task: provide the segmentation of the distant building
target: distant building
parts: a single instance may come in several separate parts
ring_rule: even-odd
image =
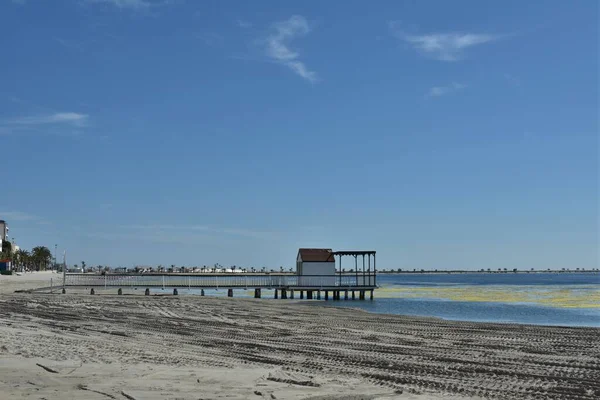
[[[8,246],[11,244],[7,240],[7,235],[8,229],[4,220],[0,220],[0,252],[4,250],[9,252],[9,253],[13,251],[12,246]],[[4,272],[5,271],[12,271],[11,262],[9,259],[4,260],[0,259],[0,271]]]
[[[323,285],[333,284],[335,281],[335,258],[332,249],[314,249],[302,248],[298,250],[297,261],[297,275],[301,276],[300,281],[300,285],[312,285],[318,282]],[[329,276],[321,278],[318,276]]]
[[[3,245],[6,240],[8,229],[4,220],[0,220],[0,252],[3,248]]]

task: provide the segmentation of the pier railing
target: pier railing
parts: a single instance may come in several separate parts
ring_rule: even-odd
[[[375,272],[357,275],[353,273],[330,275],[307,275],[277,274],[163,274],[87,274],[67,273],[65,280],[65,286],[80,287],[169,287],[208,288],[271,288],[275,289],[284,288],[356,288],[375,287]]]

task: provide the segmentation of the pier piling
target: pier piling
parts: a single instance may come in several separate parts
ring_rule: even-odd
[[[344,300],[346,300],[347,302],[348,298],[348,290],[345,290],[344,296]]]
[[[317,300],[321,300],[321,291],[319,290],[317,290]]]
[[[91,288],[90,293],[90,295],[94,295],[95,293],[95,292],[94,288]]]
[[[261,290],[260,288],[256,288],[254,292],[254,298],[260,299],[261,297]]]
[[[283,289],[281,289],[281,299],[287,299],[287,290]]]
[[[290,299],[294,299],[294,290],[290,290]]]
[[[312,300],[313,298],[313,291],[309,290],[308,292],[307,290],[307,298],[308,300]]]
[[[300,299],[304,299],[304,291],[300,291]]]
[[[149,288],[146,288],[145,291],[144,295],[145,294],[147,296],[151,295],[150,294],[150,292]]]
[[[201,289],[200,296],[205,296],[205,294],[204,289]]]
[[[365,292],[364,290],[360,290],[359,293],[359,299],[361,300],[365,300]]]
[[[173,291],[173,295],[178,295],[178,291],[177,288],[174,288]]]
[[[325,301],[328,301],[329,299],[329,292],[327,289],[325,292]]]
[[[374,298],[374,291],[372,290],[370,290],[370,300],[372,301]]]
[[[355,292],[356,291],[352,290],[352,300],[355,300]]]
[[[122,295],[122,288],[119,288],[118,291],[117,295],[118,293],[118,295]]]
[[[278,289],[275,289],[274,292],[274,299],[278,299]]]
[[[229,288],[231,289],[228,289],[227,296],[229,297],[233,297],[233,289]]]

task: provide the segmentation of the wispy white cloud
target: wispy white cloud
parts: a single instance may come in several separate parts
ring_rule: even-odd
[[[318,78],[316,72],[309,70],[303,62],[299,60],[299,54],[290,48],[289,44],[293,39],[307,35],[311,30],[307,20],[303,17],[298,15],[294,15],[287,20],[276,23],[273,27],[274,31],[266,40],[266,52],[268,57],[277,62],[288,67],[295,73],[304,79],[312,83],[317,82]]]
[[[196,37],[204,42],[204,44],[210,47],[219,47],[223,45],[225,40],[223,36],[219,34],[212,32],[208,32],[210,33],[205,33],[197,34]]]
[[[72,112],[61,112],[59,113],[21,117],[7,121],[7,125],[33,125],[56,124],[68,124],[79,127],[86,126],[88,119],[88,115]]]
[[[488,34],[464,33],[455,32],[447,33],[434,33],[419,35],[408,34],[400,29],[398,23],[392,22],[389,25],[393,35],[407,43],[420,53],[441,61],[457,61],[463,58],[466,50],[475,46],[484,44],[498,40],[501,36]]]
[[[157,224],[143,224],[141,225],[122,225],[121,227],[122,229],[141,230],[153,231],[164,230],[170,230],[191,231],[206,230],[210,229],[206,226],[198,225],[179,225]]]
[[[87,3],[100,3],[113,5],[121,9],[145,10],[155,6],[160,6],[170,4],[174,1],[171,0],[86,0]]]
[[[0,219],[8,222],[13,221],[29,221],[36,220],[40,219],[40,218],[34,215],[19,211],[0,211]]]
[[[237,26],[244,29],[252,28],[253,26],[254,25],[250,22],[245,20],[238,19],[236,22]]]
[[[426,96],[427,97],[438,97],[454,92],[464,89],[468,86],[460,83],[453,82],[452,84],[445,86],[437,86],[430,88]]]
[[[68,49],[77,50],[81,51],[83,49],[81,45],[73,41],[63,39],[58,37],[54,37],[53,39],[62,46]]]
[[[39,131],[46,133],[71,136],[78,136],[82,131],[82,129],[88,126],[89,115],[72,112],[60,112],[51,114],[41,114],[26,116],[10,119],[0,120],[0,135],[6,135]]]
[[[50,224],[44,218],[28,213],[20,211],[4,211],[0,210],[0,220],[5,220],[10,226],[10,223],[15,221],[22,222],[34,222],[40,224]]]
[[[239,228],[219,228],[202,225],[170,225],[150,224],[146,225],[122,225],[120,229],[159,233],[164,232],[167,234],[181,234],[197,232],[205,232],[211,234],[221,234],[254,238],[269,238],[273,235],[269,232],[268,232]]]
[[[142,9],[147,8],[152,4],[148,1],[144,0],[87,0],[88,3],[104,3],[111,4],[119,8],[123,8]]]

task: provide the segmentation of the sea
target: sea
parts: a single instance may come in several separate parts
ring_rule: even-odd
[[[515,273],[511,272],[495,273],[420,273],[378,274],[374,299],[362,301],[327,301],[321,300],[303,301],[309,304],[329,306],[358,308],[374,313],[433,317],[450,320],[531,324],[544,325],[600,327],[600,272],[558,273]],[[253,290],[235,289],[234,297],[248,298],[253,296]],[[227,289],[205,290],[207,296],[225,297]],[[273,290],[263,290],[262,296],[265,302],[273,298]],[[193,289],[189,290],[181,289],[179,294],[199,294],[199,290]],[[164,292],[159,289],[154,289],[155,293]],[[295,301],[301,301],[297,293]]]
[[[343,301],[335,302],[335,306],[360,308],[373,313],[394,314],[435,317],[450,320],[568,326],[579,326],[600,327],[600,274],[596,272],[582,273],[463,273],[457,274],[437,273],[383,274],[377,276],[377,283],[380,288],[375,291],[374,301]]]

